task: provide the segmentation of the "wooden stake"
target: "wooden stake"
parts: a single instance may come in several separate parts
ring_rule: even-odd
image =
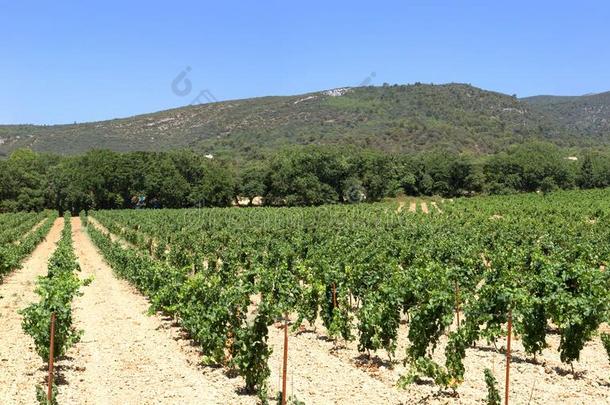
[[[511,351],[511,346],[512,324],[512,310],[509,310],[508,317],[508,334],[507,338],[506,359],[506,368],[505,391],[505,405],[509,405],[509,375],[510,371]]]
[[[286,405],[287,397],[287,388],[286,390],[287,382],[287,373],[288,351],[288,316],[289,315],[285,314],[284,337],[284,345],[283,362],[282,385],[282,405]]]
[[[52,400],[53,391],[52,390],[53,384],[54,352],[54,343],[55,325],[56,317],[55,312],[51,313],[50,338],[49,363],[48,386],[47,399],[51,404]]]
[[[337,308],[336,291],[336,286],[334,282],[333,285],[333,309],[336,308]]]

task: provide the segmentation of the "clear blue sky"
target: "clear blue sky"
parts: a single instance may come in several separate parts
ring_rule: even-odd
[[[603,1],[365,1],[206,1],[178,2],[107,0],[101,2],[0,0],[0,123],[72,123],[121,117],[189,104],[204,89],[220,100],[269,95],[295,94],[343,86],[358,85],[374,72],[371,84],[424,82],[428,83],[465,82],[487,89],[523,96],[538,94],[573,95],[610,90],[610,4]],[[188,66],[192,92],[183,97],[172,92],[172,81]],[[184,90],[185,82],[180,82],[177,90]]]

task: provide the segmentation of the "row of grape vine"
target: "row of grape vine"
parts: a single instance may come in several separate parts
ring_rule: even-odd
[[[26,213],[4,214],[0,215],[0,284],[4,276],[19,268],[21,261],[32,252],[37,245],[43,240],[50,230],[56,217],[55,213],[48,211],[40,213]]]
[[[547,347],[547,335],[552,326],[560,333],[559,358],[569,366],[578,360],[584,345],[594,337],[601,323],[608,321],[610,276],[606,269],[610,253],[609,202],[610,191],[593,191],[460,200],[443,205],[443,210],[426,216],[397,210],[387,204],[306,208],[281,208],[130,211],[103,211],[91,213],[96,220],[137,247],[127,250],[91,226],[91,235],[115,270],[152,299],[154,309],[171,313],[203,348],[207,361],[233,367],[245,377],[247,388],[265,392],[269,358],[268,327],[285,312],[296,314],[295,328],[305,321],[313,324],[320,317],[329,337],[358,341],[358,350],[365,352],[384,350],[394,359],[401,320],[408,319],[408,349],[401,357],[411,368],[399,382],[406,385],[427,376],[442,386],[457,389],[464,380],[466,349],[479,341],[496,342],[507,334],[505,326],[509,315],[528,355],[534,357]],[[443,335],[448,335],[444,364],[437,364],[431,356]],[[248,310],[257,296],[256,311]],[[455,314],[462,314],[458,325]]]
[[[22,326],[25,333],[31,336],[34,341],[36,351],[45,365],[50,361],[51,331],[51,316],[53,313],[55,318],[54,335],[54,358],[60,358],[66,354],[67,350],[80,341],[83,331],[76,329],[73,324],[72,313],[72,302],[74,297],[81,294],[80,290],[82,286],[87,284],[89,280],[81,281],[77,274],[80,269],[73,249],[70,216],[66,214],[60,240],[55,251],[48,262],[47,275],[38,279],[35,291],[41,299],[20,311],[23,317]],[[36,386],[38,402],[47,403],[46,391],[40,386]],[[53,386],[53,398],[56,402],[57,387]]]

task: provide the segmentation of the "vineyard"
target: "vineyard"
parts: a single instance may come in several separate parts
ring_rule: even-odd
[[[48,211],[40,213],[26,213],[4,214],[0,215],[0,284],[2,281],[2,277],[19,267],[19,263],[36,247],[49,231],[56,215]]]
[[[235,208],[221,209],[94,211],[64,220],[51,213],[0,215],[1,264],[6,283],[0,286],[0,314],[6,326],[0,333],[0,358],[4,363],[20,350],[23,363],[12,363],[0,376],[0,384],[13,392],[0,390],[0,402],[28,403],[36,386],[38,399],[44,403],[46,388],[40,365],[49,361],[50,323],[54,325],[52,346],[59,365],[58,381],[51,391],[62,403],[91,403],[118,398],[133,401],[116,381],[124,381],[142,402],[221,403],[251,404],[278,401],[284,389],[290,403],[500,403],[508,391],[511,403],[599,403],[609,401],[610,377],[609,290],[610,230],[610,190],[430,201],[414,201],[304,208]],[[288,388],[282,387],[282,352],[286,348]],[[19,401],[21,391],[29,393],[28,401]],[[511,372],[506,392],[505,371]]]
[[[503,356],[509,318],[514,338],[522,345],[523,356],[515,360],[545,368],[544,351],[556,340],[561,365],[554,371],[565,378],[578,378],[591,371],[578,366],[582,350],[595,339],[608,318],[610,278],[606,269],[610,253],[610,230],[607,225],[610,212],[610,191],[592,191],[448,201],[424,216],[386,204],[308,208],[283,208],[132,211],[103,211],[91,213],[89,233],[116,273],[150,298],[151,309],[171,315],[201,348],[206,365],[221,365],[242,375],[246,392],[257,392],[262,400],[275,395],[276,385],[270,385],[270,329],[289,318],[292,334],[315,333],[333,342],[334,355],[353,344],[361,355],[356,363],[364,369],[402,369],[400,373],[389,371],[380,377],[403,389],[433,382],[445,396],[459,398],[469,359],[467,354],[478,348]],[[517,386],[530,387],[532,381],[512,381]],[[498,381],[504,372],[496,369]]]

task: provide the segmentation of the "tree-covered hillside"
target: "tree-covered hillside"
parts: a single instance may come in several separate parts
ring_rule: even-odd
[[[610,92],[574,97],[548,96],[537,96],[523,99],[524,102],[528,103],[537,111],[541,114],[543,114],[553,121],[567,128],[571,132],[584,134],[597,137],[601,140],[607,140],[610,129]]]
[[[410,152],[440,148],[455,152],[465,152],[477,154],[494,153],[512,145],[535,139],[545,139],[561,146],[589,147],[608,143],[610,131],[580,133],[578,123],[571,124],[541,103],[530,100],[523,101],[511,96],[483,90],[464,84],[430,85],[415,84],[411,85],[349,88],[292,96],[254,98],[191,106],[128,118],[80,124],[45,126],[21,125],[0,126],[0,154],[5,155],[18,148],[28,147],[36,151],[76,154],[96,148],[105,148],[117,151],[157,151],[185,148],[216,155],[256,157],[261,153],[288,145],[351,145],[392,152]]]

